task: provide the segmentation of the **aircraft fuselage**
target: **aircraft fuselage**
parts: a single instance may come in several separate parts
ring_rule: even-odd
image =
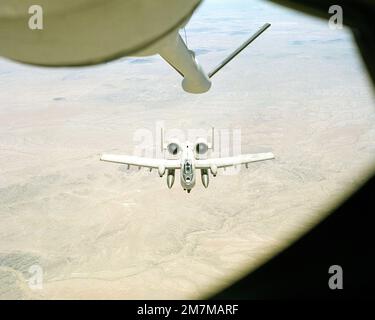
[[[181,185],[183,189],[190,193],[191,189],[195,186],[196,182],[196,171],[194,163],[195,161],[195,156],[192,147],[188,144],[186,144],[186,145],[182,152],[181,161],[180,179]]]

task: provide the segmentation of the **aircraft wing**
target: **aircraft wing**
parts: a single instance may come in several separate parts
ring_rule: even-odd
[[[207,169],[215,165],[217,168],[222,168],[239,165],[245,164],[245,165],[249,163],[261,161],[274,159],[275,157],[273,153],[260,153],[256,154],[249,154],[232,157],[215,158],[211,159],[200,160],[196,160],[195,165],[196,169]]]
[[[124,164],[131,166],[143,167],[153,169],[158,169],[159,167],[163,167],[166,169],[180,169],[181,164],[179,160],[158,159],[132,156],[121,155],[103,154],[100,160],[103,161]]]

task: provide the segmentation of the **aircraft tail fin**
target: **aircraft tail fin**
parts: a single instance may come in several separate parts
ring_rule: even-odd
[[[231,61],[240,53],[254,41],[264,32],[272,25],[268,23],[264,25],[254,34],[238,48],[231,54],[225,59],[215,68],[208,75],[209,78],[211,78],[226,65]]]
[[[213,153],[215,149],[215,128],[213,127],[211,127],[211,143],[209,147],[212,151]]]
[[[161,136],[160,135],[161,146],[161,150],[162,154],[164,152],[166,147],[165,142],[164,128],[160,128],[160,132]]]

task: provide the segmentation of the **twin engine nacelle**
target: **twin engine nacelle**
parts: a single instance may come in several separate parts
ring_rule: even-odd
[[[210,144],[204,139],[202,138],[198,139],[194,145],[193,148],[194,153],[197,158],[201,156],[203,156],[207,155],[207,154],[210,149],[213,150],[213,140],[214,138],[212,136],[212,143]],[[173,157],[177,157],[182,151],[182,148],[180,143],[177,139],[171,140],[168,144],[164,144],[163,141],[163,130],[162,133],[162,150],[167,150],[168,154]]]
[[[182,150],[180,144],[178,140],[173,140],[168,144],[166,148],[169,154],[173,156],[176,156],[180,154]]]
[[[203,139],[198,139],[194,147],[194,151],[196,156],[202,156],[207,154],[210,148],[207,142]]]

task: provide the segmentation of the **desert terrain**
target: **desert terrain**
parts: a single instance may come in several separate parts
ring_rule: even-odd
[[[323,218],[329,208],[361,183],[375,163],[375,111],[371,85],[348,29],[330,30],[327,21],[315,19],[260,1],[207,0],[186,27],[189,47],[197,52],[197,58],[208,71],[266,22],[272,23],[272,28],[215,77],[210,92],[202,95],[190,95],[181,89],[179,75],[158,56],[143,58],[124,58],[96,67],[51,69],[28,66],[0,59],[0,299],[167,299],[200,298],[230,283],[280,250]],[[162,124],[169,136],[178,129],[187,136],[190,129],[204,129],[209,136],[211,125],[219,132],[241,131],[241,153],[273,151],[277,159],[261,163],[255,163],[235,174],[219,173],[206,190],[199,182],[190,195],[184,192],[177,181],[171,190],[167,189],[166,178],[160,179],[158,174],[99,161],[100,153],[134,154],[140,147],[139,135],[148,134],[147,144],[141,146],[157,157],[159,130]],[[40,266],[42,273],[42,288],[30,287],[31,266]]]

